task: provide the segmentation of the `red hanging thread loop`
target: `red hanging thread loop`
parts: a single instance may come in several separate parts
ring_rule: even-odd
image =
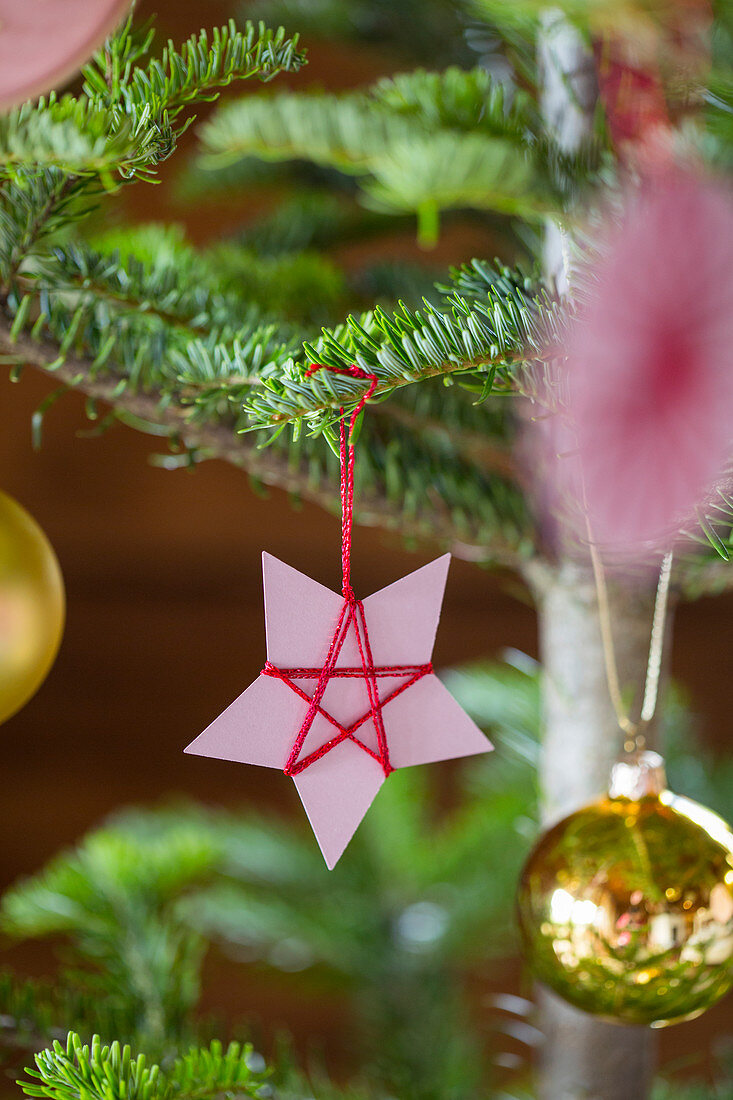
[[[353,377],[370,383],[352,412],[347,430],[342,406],[340,424],[340,486],[342,513],[342,591],[344,600],[323,667],[319,669],[299,668],[281,669],[267,662],[261,673],[279,679],[308,704],[307,713],[295,740],[284,769],[285,774],[294,777],[345,740],[350,740],[380,764],[386,777],[392,770],[382,712],[383,707],[424,676],[433,673],[432,665],[375,667],[362,601],[356,599],[350,580],[350,566],[353,518],[354,473],[354,433],[358,417],[377,387],[378,378],[356,366],[340,368],[312,363],[306,371],[306,378],[320,370]],[[336,720],[321,704],[329,679],[348,677],[365,679],[369,710],[348,727]],[[300,754],[317,714],[336,729],[334,736],[301,758]],[[361,668],[335,668],[349,629],[354,629]],[[403,681],[381,701],[377,677],[400,677]],[[357,734],[370,718],[373,724],[378,748],[377,753]],[[309,696],[294,680],[317,679],[313,695]]]
[[[306,379],[321,370],[352,377],[371,383],[355,407],[350,418],[347,437],[343,406],[341,410],[340,431],[340,459],[341,477],[340,481],[342,516],[342,590],[344,597],[353,599],[353,592],[350,582],[350,562],[353,520],[354,462],[354,450],[353,435],[358,418],[378,385],[378,379],[376,375],[368,373],[355,365],[340,368],[314,363],[305,372]]]

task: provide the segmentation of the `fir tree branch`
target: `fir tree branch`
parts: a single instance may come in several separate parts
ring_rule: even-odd
[[[147,108],[154,117],[161,117],[165,112],[171,121],[190,105],[216,98],[220,90],[236,80],[256,78],[267,82],[283,71],[297,72],[305,61],[305,55],[299,48],[299,35],[287,37],[283,26],[272,32],[261,21],[258,26],[247,20],[241,32],[232,18],[226,25],[209,32],[203,30],[191,36],[179,49],[169,39],[160,59],[152,59],[146,68],[132,64],[150,51],[154,35],[144,28],[136,37],[131,17],[84,70],[84,91],[91,101],[119,106],[125,114],[134,115]]]
[[[305,56],[298,48],[298,36],[287,37],[282,26],[273,32],[261,22],[256,26],[248,21],[241,32],[233,20],[210,34],[204,30],[190,37],[179,51],[169,39],[160,59],[152,59],[146,67],[132,64],[149,52],[153,38],[153,32],[134,32],[131,17],[84,70],[84,92],[91,107],[107,107],[118,126],[128,123],[136,135],[157,138],[159,153],[129,170],[119,169],[124,178],[152,178],[148,167],[170,155],[180,137],[194,120],[194,114],[179,122],[181,114],[197,103],[215,100],[223,88],[235,81],[257,78],[269,82],[281,71],[297,72],[304,63]]]
[[[396,118],[388,112],[373,112],[363,96],[300,95],[286,93],[276,96],[262,96],[224,105],[200,130],[205,166],[211,169],[227,165],[245,156],[253,156],[276,161],[303,159],[347,173],[360,175],[369,171],[376,160],[393,142],[408,140],[413,131],[410,119]]]
[[[301,347],[296,339],[277,339],[275,327],[262,324],[241,295],[242,276],[231,279],[223,271],[219,253],[213,260],[159,234],[160,254],[150,264],[80,246],[58,248],[7,296],[8,315],[13,317],[13,334],[45,332],[60,343],[60,361],[71,348],[93,359],[97,375],[110,357],[118,363],[120,384],[160,390],[196,402],[196,419],[217,419],[217,408],[224,405],[239,414],[241,430],[304,423],[311,435],[326,431],[337,417],[339,408],[357,403],[364,386],[354,379],[326,374],[306,376],[309,361],[344,367],[355,362],[377,376],[377,400],[416,382],[438,377],[471,376],[485,398],[492,391],[511,392],[527,354],[539,354],[556,335],[562,316],[532,280],[498,267],[492,276],[488,265],[477,265],[469,299],[453,292],[444,293],[445,309],[426,302],[421,310],[376,311],[322,332],[318,339]],[[233,250],[228,262],[251,280],[259,262]]]
[[[66,982],[19,978],[9,972],[0,972],[0,1038],[3,1047],[37,1050],[56,1039],[65,1039],[70,1028],[90,1040],[95,1031],[108,1040],[120,1035],[130,1037],[138,1033],[132,997],[120,998],[100,997],[98,988],[82,988],[81,974],[76,973]]]
[[[95,1035],[90,1045],[84,1045],[77,1034],[70,1032],[64,1047],[58,1040],[35,1056],[35,1068],[26,1070],[29,1078],[17,1082],[25,1095],[53,1100],[187,1100],[219,1100],[222,1096],[235,1094],[242,1098],[262,1098],[268,1075],[250,1069],[251,1047],[232,1042],[226,1050],[216,1041],[207,1048],[195,1048],[176,1059],[169,1071],[148,1062],[144,1054],[133,1057],[129,1046],[122,1046],[116,1041],[107,1046]]]
[[[0,292],[6,293],[24,262],[40,240],[55,229],[57,220],[63,217],[66,208],[72,205],[79,186],[77,181],[54,170],[49,170],[24,179],[20,187],[17,180],[12,183],[6,180],[3,188],[0,192]]]
[[[213,337],[220,341],[231,339],[255,322],[259,268],[255,258],[248,266],[250,301],[243,294],[226,290],[222,271],[216,269],[213,262],[196,253],[184,243],[170,240],[173,235],[163,231],[150,233],[150,247],[159,251],[150,262],[142,262],[113,248],[102,251],[84,244],[57,246],[48,257],[39,258],[34,262],[33,276],[16,279],[16,293],[37,296],[39,281],[49,287],[49,292],[69,300],[107,306],[114,317],[131,313],[157,320],[170,331],[178,329],[189,337]]]
[[[120,374],[98,375],[91,362],[68,354],[60,364],[57,345],[20,336],[13,340],[8,323],[0,321],[0,356],[10,363],[30,365],[51,374],[54,379],[97,401],[111,405],[123,423],[168,438],[172,445],[189,453],[193,461],[218,457],[246,471],[256,484],[282,489],[298,499],[308,500],[333,513],[339,508],[337,471],[329,451],[319,440],[301,440],[304,456],[296,458],[291,448],[261,447],[256,436],[238,434],[235,419],[215,422],[194,419],[191,407],[171,398],[120,387]],[[396,442],[380,446],[384,454],[373,476],[365,472],[363,460],[357,472],[366,477],[366,486],[357,499],[356,522],[395,532],[409,542],[446,547],[459,559],[490,562],[512,568],[529,552],[530,542],[518,498],[509,504],[509,490],[498,481],[474,483],[467,469],[451,471],[451,463],[429,453],[403,460]],[[447,478],[450,482],[444,498],[434,487]],[[369,445],[363,449],[364,460],[368,457]],[[390,463],[399,465],[390,472]]]
[[[427,303],[422,310],[377,311],[358,320],[354,318],[303,347],[276,339],[276,326],[241,320],[247,305],[234,294],[222,292],[203,256],[165,239],[159,261],[148,264],[80,247],[56,250],[6,296],[7,330],[0,342],[11,362],[30,360],[69,387],[109,404],[120,421],[169,439],[174,447],[183,447],[182,462],[225,456],[261,483],[275,485],[335,510],[337,478],[318,436],[331,440],[340,409],[354,406],[364,389],[357,380],[322,372],[305,376],[309,361],[344,367],[355,361],[378,376],[378,389],[362,447],[359,520],[452,548],[459,556],[518,567],[534,547],[534,524],[521,491],[523,479],[510,458],[511,420],[495,403],[471,413],[472,404],[454,400],[449,391],[433,403],[430,379],[454,382],[477,395],[479,404],[492,393],[535,393],[552,364],[567,320],[531,276],[479,262],[457,270],[443,290],[444,310]],[[700,521],[701,537],[724,557],[731,524],[730,505],[721,498],[715,515]],[[271,427],[275,435],[263,445],[239,434],[254,427]],[[296,429],[292,445],[280,431],[291,421]]]
[[[494,83],[487,71],[451,68],[438,74],[419,70],[379,81],[367,91],[334,95],[323,94],[262,96],[224,105],[200,131],[208,166],[226,164],[244,155],[254,155],[273,160],[304,159],[356,175],[374,170],[391,148],[417,136],[429,137],[453,132],[503,140],[524,145],[530,137],[529,129],[532,116],[529,101],[520,94],[510,104],[502,87]]]
[[[434,241],[436,212],[460,207],[537,217],[557,207],[548,171],[546,147],[532,138],[528,104],[521,95],[511,106],[485,71],[452,69],[440,74],[421,71],[381,82],[368,91],[341,95],[279,95],[226,104],[200,131],[205,152],[202,163],[210,168],[224,168],[246,156],[276,161],[304,159],[360,178],[365,204],[389,213],[418,212],[425,244]]]
[[[394,389],[437,376],[472,374],[488,383],[485,396],[491,391],[509,392],[516,388],[513,377],[516,368],[534,354],[541,356],[550,346],[562,318],[555,307],[541,292],[528,296],[518,282],[489,288],[481,299],[470,301],[455,292],[447,295],[442,311],[426,301],[421,310],[411,310],[403,304],[394,314],[378,309],[360,318],[350,317],[339,327],[325,330],[317,340],[304,344],[306,360],[340,368],[354,363],[377,376],[376,398],[391,393]],[[306,377],[307,364],[292,358],[261,374],[262,385],[252,390],[245,400],[245,409],[254,428],[305,418],[311,430],[321,429],[334,419],[335,409],[356,404],[364,387],[353,379],[319,373]]]
[[[160,61],[152,60],[146,68],[136,64],[150,49],[152,33],[133,33],[131,17],[86,67],[83,97],[53,95],[34,104],[24,104],[0,120],[0,179],[11,181],[2,194],[0,209],[0,284],[7,289],[22,259],[31,256],[37,243],[60,225],[90,212],[100,190],[112,190],[133,179],[152,181],[158,165],[169,156],[194,116],[181,120],[178,116],[196,102],[214,99],[220,89],[235,80],[256,76],[269,80],[281,70],[297,71],[305,59],[297,49],[297,37],[287,38],[282,28],[276,31],[248,23],[241,33],[232,21],[209,36],[204,31],[188,40],[180,52],[169,42]],[[68,200],[82,196],[87,201],[82,205]]]
[[[111,405],[118,420],[168,438],[174,447],[184,447],[183,462],[221,456],[243,468],[259,483],[274,485],[335,511],[337,476],[319,436],[331,439],[340,408],[354,405],[363,391],[357,380],[320,373],[304,377],[308,360],[342,365],[357,362],[378,374],[380,399],[392,395],[388,405],[373,404],[365,432],[358,521],[398,531],[406,538],[440,544],[465,558],[518,567],[534,547],[534,525],[521,492],[522,479],[509,458],[508,417],[466,416],[448,393],[434,405],[422,402],[431,378],[454,379],[482,399],[492,393],[532,393],[547,365],[527,360],[528,351],[549,347],[550,362],[562,334],[564,317],[530,277],[477,263],[454,273],[445,298],[450,310],[382,312],[329,332],[299,353],[276,341],[274,328],[253,323],[236,329],[226,319],[233,307],[199,284],[190,301],[181,290],[186,284],[185,265],[181,265],[182,286],[165,288],[169,270],[110,266],[111,278],[105,281],[104,257],[92,255],[64,256],[71,272],[94,272],[94,282],[69,303],[68,283],[6,300],[13,321],[0,336],[0,347],[14,363],[28,359],[70,387]],[[701,522],[702,537],[719,555],[731,528],[730,508],[722,499],[710,522]],[[223,309],[217,328],[204,340],[187,328],[198,308],[204,317]],[[264,448],[256,438],[238,435],[253,424],[275,428],[275,442]],[[128,290],[120,305],[97,295],[107,284]],[[280,431],[289,421],[308,430],[291,444]],[[162,315],[167,299],[175,295],[185,320]],[[31,326],[36,337],[45,331],[53,338],[44,344],[23,335]],[[690,584],[694,584],[695,563],[689,564]],[[706,583],[713,583],[713,571],[706,570]],[[458,285],[469,297],[451,292]]]
[[[465,428],[452,436],[452,442],[456,452],[478,467],[496,472],[502,476],[523,485],[525,479],[524,474],[518,466],[509,440],[503,444],[487,432]],[[450,434],[451,430],[436,412],[433,416],[425,416],[394,402],[388,401],[374,407],[373,412],[406,426],[413,434],[442,435]]]
[[[76,981],[83,991],[105,992],[107,1011],[129,1025],[158,1051],[176,1042],[199,993],[199,972],[205,943],[184,924],[176,912],[180,899],[211,876],[220,859],[220,851],[210,837],[198,837],[192,828],[181,827],[164,838],[131,838],[121,830],[102,829],[86,838],[76,851],[59,855],[38,875],[15,885],[3,896],[0,917],[4,933],[18,939],[58,935],[72,938],[88,969]]]
[[[111,182],[112,173],[121,172],[132,173],[139,162],[146,163],[150,158],[150,152],[141,143],[126,119],[120,120],[111,111],[69,96],[57,99],[52,95],[48,101],[41,99],[38,104],[24,104],[0,118],[0,176],[11,179],[22,178],[31,169],[38,171],[49,168],[57,168],[70,175],[95,174]]]
[[[518,89],[510,95],[506,86],[498,83],[486,69],[479,67],[467,70],[452,66],[438,73],[419,69],[380,80],[370,89],[370,97],[378,104],[398,115],[412,119],[419,128],[433,131],[444,127],[460,132],[477,133],[523,141],[537,124],[536,110],[530,96]]]

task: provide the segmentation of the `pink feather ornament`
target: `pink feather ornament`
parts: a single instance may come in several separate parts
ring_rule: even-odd
[[[733,206],[729,194],[713,183],[677,170],[652,180],[629,202],[622,226],[611,235],[590,280],[591,294],[581,307],[567,346],[567,388],[569,423],[576,439],[585,498],[593,534],[598,542],[631,552],[643,544],[667,542],[711,492],[731,455],[733,431]],[[577,491],[576,462],[558,457],[560,489]]]

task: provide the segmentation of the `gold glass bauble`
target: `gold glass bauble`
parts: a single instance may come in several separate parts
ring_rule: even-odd
[[[56,556],[46,536],[32,517],[12,498],[0,491],[0,723],[11,716],[31,698],[46,676],[56,655],[63,630],[65,602],[62,576]]]
[[[733,987],[733,834],[722,819],[699,804],[664,789],[662,760],[654,753],[638,753],[637,758],[617,765],[609,795],[565,818],[541,837],[522,871],[518,899],[520,922],[528,961],[536,976],[574,1006],[615,1022],[660,1027],[697,1017]]]

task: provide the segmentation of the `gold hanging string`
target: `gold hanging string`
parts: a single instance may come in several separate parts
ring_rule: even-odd
[[[651,722],[655,712],[658,696],[673,555],[671,550],[666,553],[662,560],[656,592],[642,706],[639,722],[633,721],[624,706],[620,684],[611,621],[610,605],[604,569],[599,552],[593,540],[589,521],[587,521],[590,553],[597,594],[601,635],[606,675],[611,701],[619,726],[628,739],[624,746],[627,751],[644,748],[645,740],[642,730]]]
[[[673,553],[670,549],[664,556],[661,564],[655,602],[643,702],[640,718],[642,726],[648,725],[655,713],[658,696],[662,656],[664,647],[667,611],[673,558]]]
[[[673,557],[673,550],[668,550],[662,559],[655,598],[642,705],[639,721],[634,723],[624,705],[620,684],[612,629],[609,596],[601,557],[593,538],[584,479],[581,472],[582,495],[590,553],[597,595],[604,662],[609,694],[619,727],[627,738],[623,748],[630,753],[645,747],[645,737],[643,731],[653,719],[657,705]],[[562,255],[562,269],[567,282],[566,297],[573,305],[575,300],[570,275],[570,240],[564,226],[558,223]]]

